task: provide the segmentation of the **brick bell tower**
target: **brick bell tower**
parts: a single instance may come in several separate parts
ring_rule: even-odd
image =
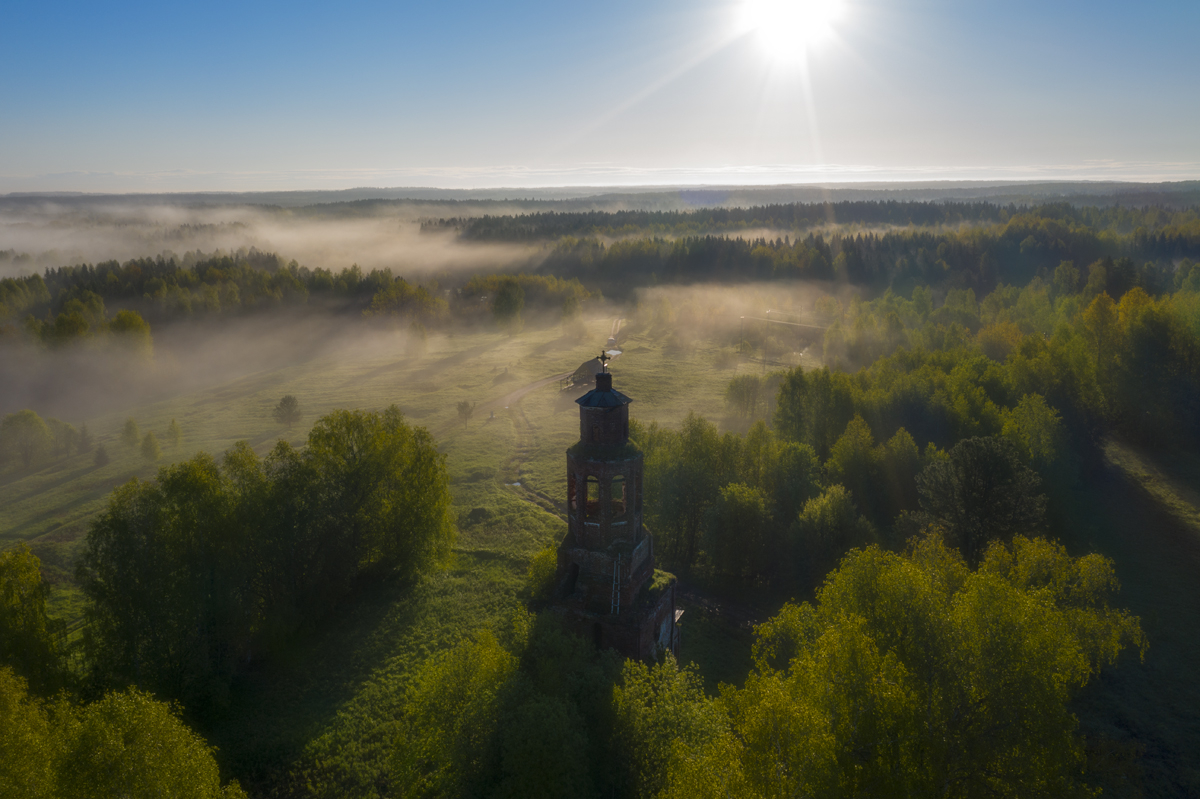
[[[643,527],[643,454],[629,440],[629,405],[633,400],[612,388],[612,374],[607,371],[607,355],[600,355],[602,369],[595,377],[595,388],[576,401],[580,408],[580,441],[567,450],[568,530],[558,550],[557,609],[566,615],[569,626],[592,640],[598,649],[613,648],[629,658],[647,659],[666,649],[677,655],[679,641],[674,576],[655,569],[652,537]]]

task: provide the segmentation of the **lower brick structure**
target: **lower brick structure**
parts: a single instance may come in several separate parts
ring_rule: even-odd
[[[588,612],[582,608],[556,605],[553,610],[563,615],[566,627],[593,642],[597,649],[613,648],[627,657],[646,660],[656,658],[666,650],[678,656],[679,640],[679,627],[675,624],[676,612],[676,581],[672,575],[665,575],[670,578],[668,585],[655,596],[646,596],[643,602],[618,614]]]

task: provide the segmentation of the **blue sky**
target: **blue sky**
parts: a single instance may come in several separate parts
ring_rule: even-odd
[[[38,190],[127,191],[236,190],[365,186],[500,186],[782,182],[945,178],[1200,179],[1200,2],[844,0],[830,35],[811,46],[803,59],[780,58],[755,31],[740,30],[741,8],[737,0],[460,3],[55,3],[10,1],[0,9],[5,44],[0,79],[0,192]]]

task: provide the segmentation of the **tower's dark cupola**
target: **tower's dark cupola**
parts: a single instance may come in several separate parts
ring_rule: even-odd
[[[605,371],[596,374],[596,387],[575,401],[580,405],[580,442],[586,446],[621,447],[628,443],[629,431],[628,423],[629,417],[628,406],[633,400],[612,388],[612,374]]]

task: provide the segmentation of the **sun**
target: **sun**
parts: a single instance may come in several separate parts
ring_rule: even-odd
[[[745,30],[757,36],[765,49],[773,58],[781,60],[796,60],[802,58],[809,48],[832,33],[833,27],[841,12],[842,0],[744,0],[742,8],[742,22]]]

